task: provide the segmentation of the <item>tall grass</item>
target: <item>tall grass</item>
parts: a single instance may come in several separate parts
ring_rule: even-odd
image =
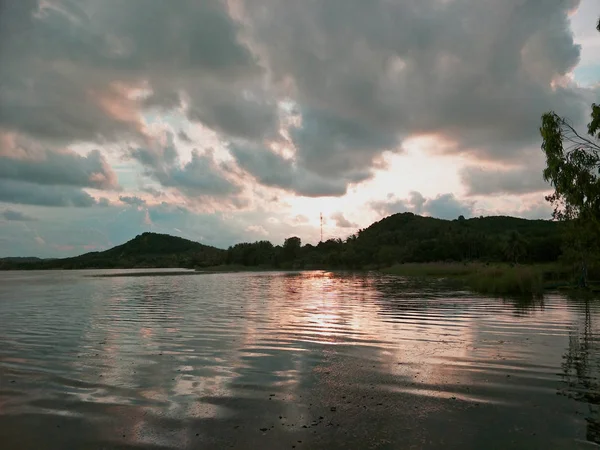
[[[475,291],[486,294],[497,295],[530,295],[539,296],[543,294],[544,288],[542,271],[535,267],[527,266],[496,266],[482,269],[467,276],[466,281],[469,287]]]
[[[446,263],[441,262],[437,263],[411,263],[397,264],[391,267],[381,270],[385,273],[403,276],[416,277],[438,277],[442,278],[453,277],[459,277],[469,275],[486,266],[479,263]]]
[[[498,295],[532,295],[537,296],[542,294],[544,289],[544,269],[539,266],[525,266],[521,265],[511,266],[507,264],[489,265],[478,263],[428,263],[420,264],[399,264],[383,270],[383,272],[397,275],[415,277],[429,277],[448,278],[458,280],[474,291],[485,294]]]

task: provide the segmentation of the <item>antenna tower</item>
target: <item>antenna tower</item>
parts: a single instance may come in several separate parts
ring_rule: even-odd
[[[320,242],[323,242],[323,216],[321,212],[320,215]]]

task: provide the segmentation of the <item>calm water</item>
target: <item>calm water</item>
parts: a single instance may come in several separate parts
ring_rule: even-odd
[[[420,286],[401,278],[315,272],[294,274],[278,273],[186,275],[96,278],[89,275],[108,271],[0,273],[0,447],[4,449],[182,448],[297,449],[500,448],[555,449],[591,448],[600,440],[599,337],[600,303],[552,295],[533,303],[483,298],[433,285]]]

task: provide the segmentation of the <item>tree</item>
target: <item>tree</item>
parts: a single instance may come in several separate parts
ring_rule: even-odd
[[[542,116],[542,126],[540,130],[543,139],[542,148],[545,153],[547,166],[543,173],[544,179],[552,184],[555,189],[554,194],[547,197],[554,207],[554,218],[561,220],[600,215],[600,146],[597,140],[600,129],[600,105],[592,104],[592,120],[588,126],[589,137],[583,136],[570,124],[568,120],[560,117],[554,112],[548,112]]]
[[[569,221],[569,232],[566,236],[566,249],[565,256],[579,261],[581,272],[580,285],[587,285],[587,269],[591,258],[598,253],[598,243],[600,239],[600,146],[598,140],[600,136],[600,105],[592,104],[591,121],[588,125],[587,134],[577,131],[568,119],[561,117],[553,111],[543,114],[540,131],[542,138],[542,149],[546,156],[546,167],[543,173],[544,179],[550,182],[554,188],[554,193],[545,198],[554,206],[553,218],[557,220]],[[596,28],[600,31],[600,19]]]
[[[298,257],[301,247],[301,239],[298,237],[290,237],[285,239],[283,247],[283,257],[284,261],[292,261]]]
[[[527,249],[527,243],[523,237],[519,232],[513,230],[510,233],[505,244],[505,253],[507,258],[511,263],[518,264],[519,259],[526,253]]]

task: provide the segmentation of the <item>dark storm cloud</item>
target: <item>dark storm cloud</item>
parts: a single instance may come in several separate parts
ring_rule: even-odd
[[[240,135],[258,133],[249,122],[255,120],[249,111],[255,103],[246,101],[244,78],[254,78],[263,71],[248,48],[239,42],[237,26],[227,12],[223,3],[217,0],[198,2],[190,0],[173,2],[161,0],[102,1],[75,1],[40,2],[27,0],[20,2],[3,2],[0,24],[0,81],[3,87],[0,91],[0,127],[17,130],[40,138],[66,141],[81,140],[115,139],[142,135],[139,113],[141,107],[173,108],[180,104],[180,91],[193,93],[187,96],[195,115],[220,130],[235,131],[238,125]],[[134,87],[150,88],[151,95],[145,99],[129,95]],[[225,104],[220,97],[207,98],[216,89],[228,94]],[[226,112],[245,107],[246,111],[239,117],[230,118]]]
[[[297,165],[294,161],[287,159],[276,153],[264,147],[248,147],[231,145],[230,150],[239,166],[253,176],[260,183],[264,185],[284,189],[308,197],[333,196],[343,196],[347,190],[346,180],[341,180],[331,177],[321,176]]]
[[[554,108],[578,122],[581,117],[586,92],[572,87],[550,87],[550,81],[569,72],[579,59],[579,47],[573,43],[567,13],[578,5],[578,0],[527,1],[513,0],[397,1],[377,0],[370,2],[339,0],[306,3],[281,0],[246,0],[249,28],[263,50],[263,54],[276,79],[292,81],[295,91],[295,98],[302,109],[325,110],[328,117],[344,119],[349,116],[372,134],[386,130],[388,135],[406,136],[417,133],[433,133],[456,142],[455,151],[471,150],[479,158],[503,159],[518,156],[518,150],[537,141],[540,114]],[[330,157],[337,164],[350,164],[349,152],[337,150],[323,133],[325,145],[320,145],[315,141],[311,147],[317,148],[326,167]],[[365,169],[364,162],[387,147],[372,143],[359,151],[365,156],[357,158],[355,168]]]
[[[204,86],[195,86],[188,90],[192,103],[187,114],[190,120],[200,122],[226,137],[260,141],[262,139],[277,136],[278,117],[275,103],[269,100],[267,92],[261,92],[248,96],[236,91],[234,86],[226,86],[222,87],[205,83]]]
[[[96,200],[86,192],[78,188],[70,186],[61,186],[41,185],[19,181],[0,179],[0,202],[18,204],[22,204],[59,207],[63,206],[80,207],[89,207],[97,204]]]
[[[501,169],[486,169],[470,166],[461,170],[460,175],[463,183],[468,188],[468,195],[487,195],[510,194],[516,195],[551,190],[551,185],[544,180],[542,174],[542,167],[538,167],[534,165],[533,167],[524,167]]]
[[[0,212],[0,217],[7,221],[21,221],[19,222],[28,221],[35,221],[38,220],[25,214],[21,212],[9,209],[5,209],[5,210]]]
[[[455,219],[459,216],[471,217],[474,213],[474,202],[462,201],[456,198],[453,193],[442,194],[432,198],[425,198],[418,192],[411,192],[409,199],[399,199],[390,194],[385,201],[381,201],[371,202],[370,207],[379,214],[386,216],[403,212],[412,212],[416,214],[430,216],[443,219]]]
[[[341,115],[333,115],[324,110],[306,110],[301,113],[302,125],[290,128],[290,135],[297,151],[298,164],[310,171],[325,177],[346,179],[350,182],[357,182],[365,180],[371,176],[370,169],[374,163],[374,159],[385,150],[394,148],[397,142],[394,136],[382,130],[373,129],[366,124]]]

